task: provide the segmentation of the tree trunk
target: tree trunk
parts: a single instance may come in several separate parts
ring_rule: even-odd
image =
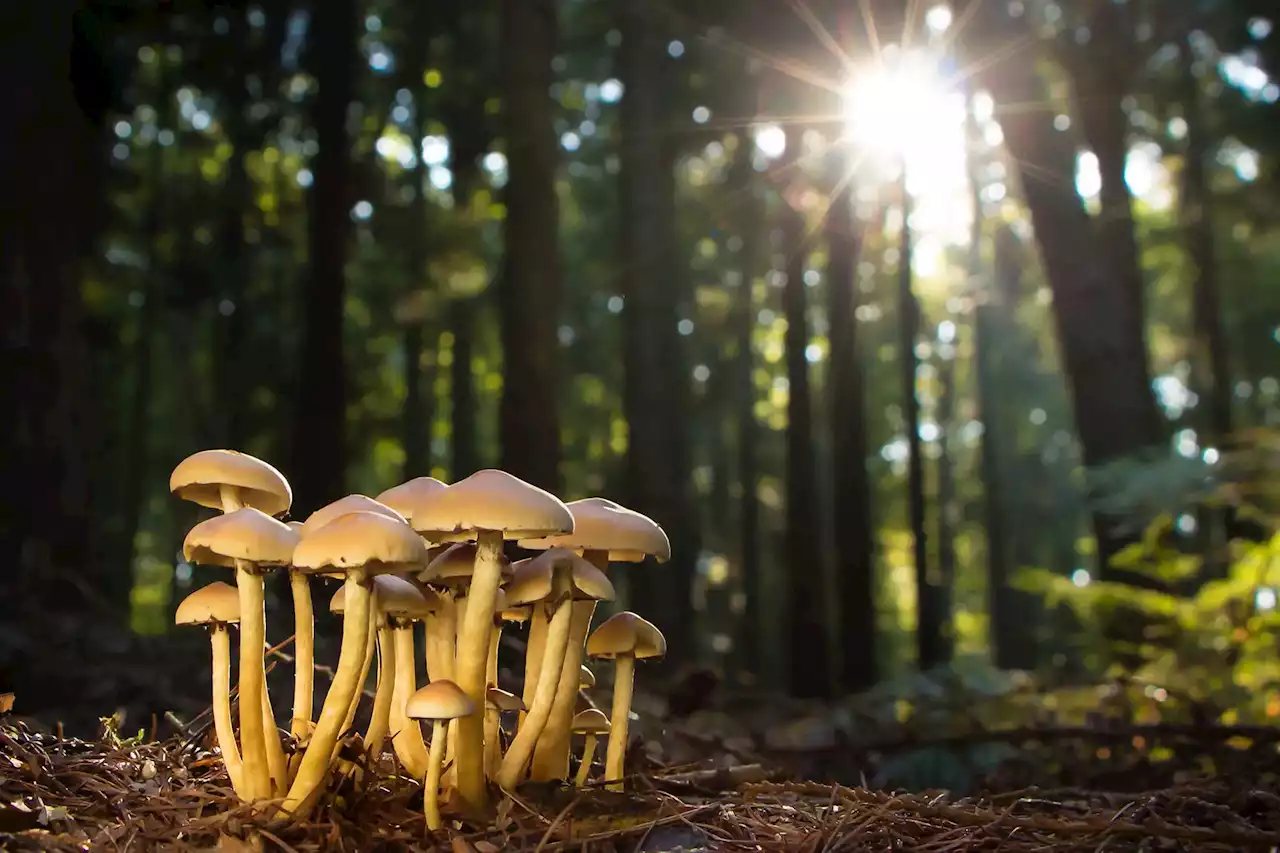
[[[350,141],[347,125],[348,105],[354,97],[354,71],[359,23],[355,0],[333,0],[315,5],[311,23],[310,65],[320,87],[314,104],[313,119],[319,147],[312,164],[314,182],[311,189],[308,228],[309,287],[306,292],[298,409],[295,414],[292,468],[289,473],[295,494],[294,515],[301,517],[345,493],[347,395],[344,350],[345,268],[350,234],[351,182]]]
[[[1090,251],[1095,242],[1093,225],[1074,189],[1076,149],[1071,135],[1055,129],[1050,111],[1025,109],[1023,105],[1044,102],[1047,90],[1034,69],[1034,50],[1002,51],[1008,58],[998,63],[983,63],[977,81],[992,93],[1011,160],[1018,163],[1022,186],[1053,297],[1054,317],[1086,466],[1097,466],[1159,444],[1162,434],[1145,351],[1134,339],[1134,295],[1116,282],[1134,282],[1132,271],[1115,269],[1119,259]],[[965,30],[969,34],[986,33],[1005,37],[1006,41],[1029,38],[1020,24],[1009,23],[1002,8],[993,7]],[[1100,563],[1104,566],[1133,536],[1117,528],[1112,520],[1095,513],[1094,520]],[[999,47],[989,43],[968,45],[970,56],[990,56]]]
[[[802,146],[802,128],[791,124],[786,129],[786,155],[779,173],[784,181],[781,223],[785,268],[782,301],[786,327],[784,343],[788,391],[787,426],[785,438],[786,478],[786,552],[784,563],[788,571],[791,693],[802,698],[827,698],[832,693],[826,613],[827,590],[824,576],[821,527],[818,509],[813,417],[807,349],[810,342],[805,274],[808,256],[805,214],[792,206],[786,184],[795,179]]]
[[[559,210],[556,193],[557,153],[550,91],[557,36],[556,5],[552,0],[502,0],[501,41],[504,134],[507,141],[508,179],[504,192],[506,206],[504,262],[498,290],[504,370],[499,429],[503,469],[551,492],[559,491],[560,440],[557,404],[560,381],[557,330],[561,292],[561,265],[558,247]]]
[[[622,36],[618,67],[626,90],[621,104],[620,201],[624,352],[624,414],[628,422],[627,493],[631,507],[652,517],[665,528],[674,545],[672,565],[664,569],[663,582],[631,584],[631,600],[638,611],[651,614],[668,638],[669,648],[689,654],[694,646],[691,584],[698,553],[698,526],[688,493],[687,374],[683,367],[682,344],[678,330],[681,273],[677,256],[674,149],[657,129],[668,124],[665,104],[669,97],[663,74],[664,40],[660,17],[650,6],[623,1],[617,5]]]
[[[957,639],[953,610],[954,587],[956,570],[955,532],[959,513],[956,500],[954,463],[951,451],[955,396],[954,343],[945,343],[939,340],[937,346],[940,351],[937,366],[939,393],[936,415],[940,450],[937,461],[937,500],[936,523],[937,527],[935,596],[939,616],[943,627],[940,640],[940,649],[945,663],[952,660]]]
[[[838,145],[830,156],[829,170],[833,193],[825,222],[828,253],[827,282],[830,357],[827,384],[832,442],[833,491],[831,512],[835,521],[836,571],[841,598],[840,643],[841,650],[841,688],[855,692],[874,685],[876,673],[875,555],[868,474],[864,374],[858,351],[856,313],[858,285],[856,272],[862,244],[861,228],[854,218],[851,151]]]

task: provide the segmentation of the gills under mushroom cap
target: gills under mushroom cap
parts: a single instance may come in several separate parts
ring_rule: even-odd
[[[646,516],[604,498],[592,497],[566,503],[574,519],[574,530],[570,533],[518,541],[521,548],[539,550],[558,547],[574,549],[607,552],[610,561],[623,562],[639,562],[652,555],[661,563],[670,558],[670,545],[667,535],[658,524]]]
[[[415,512],[437,499],[439,495],[448,485],[435,478],[423,476],[413,479],[384,491],[376,496],[378,501],[395,510],[411,521]]]
[[[192,592],[180,603],[175,612],[175,625],[230,624],[239,622],[240,610],[237,588],[222,582],[214,582]]]
[[[283,566],[289,564],[298,541],[298,534],[287,525],[252,507],[247,506],[233,512],[211,518],[193,527],[185,538],[183,548],[184,557],[191,562],[203,565],[234,566],[236,559],[264,566]]]
[[[574,521],[567,507],[552,494],[503,471],[486,468],[441,490],[428,505],[415,509],[411,525],[424,536],[435,541],[465,541],[474,539],[480,531],[502,532],[505,539],[520,539],[572,532]]]
[[[475,710],[474,704],[455,682],[448,680],[433,681],[410,696],[406,704],[406,715],[412,719],[435,720],[447,720],[470,716]]]
[[[292,498],[291,488],[281,472],[263,460],[234,450],[214,449],[197,452],[189,456],[176,466],[170,477],[170,491],[178,497],[210,508],[223,509],[220,489],[224,486],[233,487],[242,503],[274,516],[290,509]]]
[[[586,647],[587,654],[592,657],[610,658],[621,656],[630,656],[639,659],[665,656],[666,640],[656,626],[634,613],[623,611],[612,616],[598,627],[589,637]]]
[[[399,573],[418,569],[426,562],[426,545],[404,521],[377,512],[357,511],[340,516],[314,531],[309,531],[299,542],[292,555],[293,568],[304,573],[332,572],[363,566],[370,574]]]

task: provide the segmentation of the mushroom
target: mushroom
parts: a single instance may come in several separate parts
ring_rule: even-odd
[[[533,550],[558,547],[575,550],[600,570],[607,572],[610,562],[640,562],[650,555],[662,563],[670,558],[670,543],[663,529],[650,518],[604,498],[592,497],[567,503],[575,523],[572,533],[535,540],[521,540],[519,546]],[[533,780],[567,779],[569,774],[570,732],[576,695],[579,688],[576,671],[582,660],[583,650],[595,608],[595,602],[583,601],[575,606],[568,651],[550,720],[536,748],[531,774]]]
[[[294,570],[290,566],[289,575],[294,613],[294,656],[295,664],[293,709],[290,726],[290,732],[297,744],[302,744],[309,738],[313,724],[314,658],[314,612],[309,577],[305,574]],[[301,536],[306,527],[301,521],[289,521],[288,526]],[[296,763],[291,762],[290,775],[296,770]],[[294,757],[300,761],[301,753],[300,749]]]
[[[317,724],[282,808],[283,813],[306,814],[326,778],[332,756],[354,695],[361,688],[358,679],[367,648],[372,594],[371,578],[379,574],[405,573],[418,570],[426,561],[426,546],[403,519],[372,511],[359,511],[340,516],[302,538],[293,554],[293,565],[299,570],[312,573],[342,571],[344,575],[345,600],[342,641],[337,670],[323,705]]]
[[[272,718],[269,733],[263,717],[271,717],[265,689],[265,670],[263,656],[265,629],[263,570],[271,567],[288,565],[299,536],[289,527],[254,508],[248,506],[197,524],[187,535],[183,548],[185,558],[194,563],[235,567],[241,622],[239,674],[239,712],[245,794],[250,799],[266,798],[288,785],[287,768],[279,766],[272,772],[272,765],[283,765],[283,754]],[[275,742],[275,749],[268,750],[268,734]]]
[[[500,591],[496,608],[494,633],[491,642],[488,664],[489,683],[497,685],[498,681],[498,657],[503,627],[503,623],[523,624],[529,620],[534,609],[529,606],[518,606],[510,605],[504,594]]]
[[[589,689],[595,687],[596,680],[591,670],[584,664],[580,666],[579,689]]]
[[[448,680],[432,682],[418,690],[409,699],[406,706],[407,716],[415,720],[431,720],[433,725],[427,772],[424,781],[424,812],[428,829],[434,831],[440,829],[442,824],[439,808],[439,789],[445,742],[445,722],[475,714],[475,705],[456,683]]]
[[[520,697],[491,685],[487,690],[486,701],[485,726],[486,774],[491,777],[497,774],[502,756],[500,739],[501,725],[501,714],[505,712],[524,711],[526,707]]]
[[[380,609],[377,589],[375,585],[371,590],[370,616],[367,628],[367,637],[364,655],[357,679],[357,687],[350,704],[339,735],[340,739],[351,730],[357,712],[367,683],[377,645],[378,630],[384,619]],[[331,598],[329,608],[331,613],[338,615],[345,615],[345,586],[339,588]]]
[[[497,593],[501,583],[500,556],[504,540],[536,537],[573,531],[573,518],[563,503],[551,494],[500,470],[484,469],[440,491],[430,503],[414,511],[412,526],[432,541],[477,541],[477,546],[467,612],[460,631],[455,666],[455,681],[471,700],[477,712],[459,718],[456,761],[459,792],[467,808],[477,813],[487,805],[488,793],[484,771],[483,719],[488,651]]]
[[[634,679],[634,665],[636,660],[664,656],[666,649],[665,638],[656,627],[633,612],[623,611],[609,618],[592,633],[587,644],[587,655],[597,658],[612,658],[616,661],[610,734],[607,746],[605,779],[612,781],[611,788],[621,791],[624,774],[630,709]]]
[[[613,600],[614,590],[605,574],[568,549],[551,549],[525,563],[513,578],[506,590],[509,603],[516,605],[539,603],[553,612],[548,628],[538,686],[524,722],[503,758],[496,780],[501,788],[512,789],[518,784],[532,755],[538,738],[542,733],[551,713],[566,653],[575,601]],[[575,666],[575,684],[579,672]]]
[[[401,667],[398,633],[408,637],[408,666],[413,667],[413,645],[412,620],[425,617],[428,605],[425,596],[413,583],[395,575],[379,575],[374,580],[379,608],[383,615],[383,624],[379,626],[378,645],[380,666],[372,716],[365,740],[366,749],[372,761],[376,763],[381,756],[383,742],[389,730],[394,699],[397,689],[397,674]]]
[[[386,490],[376,496],[376,500],[400,513],[411,523],[415,510],[436,498],[440,492],[447,488],[447,484],[429,476],[420,476]]]
[[[579,788],[584,787],[588,780],[597,744],[598,736],[602,734],[609,734],[611,727],[609,720],[599,709],[589,709],[575,715],[573,719],[572,728],[573,733],[585,735],[585,742],[583,754],[575,780],[575,786]]]
[[[389,613],[396,650],[396,671],[390,718],[389,722],[396,754],[407,772],[416,779],[425,776],[428,764],[428,750],[422,738],[421,728],[407,717],[405,709],[407,701],[417,689],[416,661],[413,622],[427,620],[427,631],[436,616],[447,606],[452,613],[452,603],[446,601],[433,590],[420,588],[410,584],[419,597],[415,602],[406,592],[404,598],[383,606],[393,608]]]
[[[221,582],[214,582],[191,593],[179,604],[175,614],[175,625],[205,625],[209,628],[212,657],[212,701],[215,735],[233,789],[243,800],[242,763],[235,737],[230,708],[230,646],[229,625],[239,623],[239,600],[236,588]]]

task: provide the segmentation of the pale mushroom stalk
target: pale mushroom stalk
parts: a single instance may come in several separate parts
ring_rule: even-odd
[[[549,718],[569,637],[573,606],[572,600],[566,597],[556,608],[548,627],[538,687],[525,720],[503,758],[496,779],[499,786],[511,790],[519,783],[532,754],[537,740]]]
[[[272,796],[283,796],[289,784],[289,774],[287,758],[284,753],[269,696],[269,691],[264,682],[264,687],[261,693],[261,710],[268,768],[272,781]]]
[[[537,741],[530,774],[532,781],[544,781],[568,778],[571,743],[571,728],[580,687],[581,669],[586,640],[597,604],[594,600],[574,601],[569,635],[562,667],[560,671],[554,700],[548,721]],[[583,556],[589,559],[592,554],[601,552],[588,552]],[[601,564],[592,561],[599,569]]]
[[[359,676],[369,638],[367,626],[370,620],[371,592],[368,576],[364,570],[352,568],[347,572],[341,649],[337,669],[307,749],[282,807],[284,813],[306,814],[325,779],[332,755],[343,727],[353,696],[360,688]]]
[[[388,732],[390,723],[390,715],[396,680],[396,662],[398,657],[394,637],[395,631],[385,618],[378,629],[377,642],[379,665],[377,685],[371,719],[365,742],[366,750],[374,767],[381,757],[383,744]]]
[[[439,791],[446,736],[446,727],[443,720],[434,720],[426,776],[424,782],[424,812],[428,829],[434,831],[443,827],[439,806]]]
[[[411,624],[395,628],[394,641],[396,649],[395,689],[392,701],[390,724],[392,728],[393,745],[398,758],[408,774],[414,778],[422,778],[427,772],[429,764],[429,753],[422,737],[421,728],[417,721],[407,718],[406,703],[416,690],[416,670],[412,629]]]
[[[439,612],[425,622],[425,661],[429,681],[454,680],[455,646],[457,627],[456,603],[451,593],[442,591],[441,596],[444,603]]]
[[[498,653],[503,627],[501,618],[499,617],[494,620],[493,630],[490,641],[486,667],[487,685],[498,686]]]
[[[548,622],[548,616],[542,608],[536,608],[529,621],[530,628],[526,647],[524,681],[522,692],[522,698],[527,707],[531,706],[541,672],[542,655],[545,644]],[[517,727],[523,726],[528,711],[520,713]]]
[[[484,742],[486,775],[491,778],[496,775],[500,765],[502,753],[500,746],[500,720],[501,710],[491,705],[486,708],[484,724]]]
[[[457,749],[454,757],[457,770],[458,792],[470,809],[479,810],[486,806],[488,797],[484,767],[483,741],[484,731],[483,715],[485,699],[488,649],[498,591],[502,581],[500,559],[504,535],[499,531],[478,531],[475,564],[469,592],[469,601],[459,637],[454,680],[475,706],[471,714],[459,718],[457,725]]]
[[[295,637],[294,641],[295,667],[293,710],[290,727],[290,732],[299,743],[303,742],[309,734],[312,721],[314,684],[314,618],[311,591],[308,577],[303,573],[290,571],[289,575],[294,609]]]
[[[633,655],[618,655],[615,660],[615,678],[614,682],[610,732],[607,746],[604,778],[610,781],[609,788],[613,790],[622,790],[624,773],[625,757],[628,740],[629,717],[633,691],[635,659]]]
[[[215,735],[233,790],[244,800],[245,794],[242,777],[242,762],[235,736],[230,707],[230,637],[228,629],[223,625],[211,625],[212,672],[213,710]]]
[[[581,788],[585,786],[588,780],[592,763],[597,745],[598,736],[592,732],[585,735],[585,742],[584,749],[580,765],[575,778],[575,786]]]
[[[370,615],[366,633],[366,642],[363,660],[358,677],[358,686],[351,698],[339,737],[340,738],[351,730],[371,669],[378,633],[378,625],[382,618],[378,611],[376,594],[371,594]]]

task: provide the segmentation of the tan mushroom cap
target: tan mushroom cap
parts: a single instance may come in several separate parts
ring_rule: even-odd
[[[455,682],[448,680],[440,680],[429,683],[410,696],[406,704],[406,715],[412,719],[439,720],[448,720],[468,716],[475,711],[474,704]]]
[[[376,496],[376,500],[400,513],[412,523],[413,516],[419,507],[428,506],[430,502],[437,499],[440,492],[447,488],[447,484],[437,479],[427,476],[418,477],[386,490]]]
[[[378,596],[379,607],[385,613],[395,618],[415,620],[425,618],[432,610],[431,603],[421,589],[409,581],[399,576],[386,574],[375,577],[373,583]]]
[[[301,535],[306,536],[319,529],[340,516],[355,512],[370,512],[380,514],[405,523],[405,517],[390,507],[362,494],[351,494],[334,501],[312,513],[304,523]]]
[[[301,538],[292,555],[295,570],[305,573],[331,573],[349,568],[362,567],[371,574],[401,573],[418,570],[426,562],[426,546],[405,521],[376,512],[359,511],[342,515]]]
[[[521,698],[509,692],[496,687],[489,686],[486,693],[486,706],[502,712],[523,711],[527,710],[525,704]]]
[[[574,600],[595,600],[612,601],[615,596],[615,590],[605,574],[573,551],[561,548],[547,550],[537,557],[523,562],[505,589],[508,606],[528,605],[547,600],[555,595],[555,574],[557,570],[570,572],[570,581]]]
[[[611,658],[621,656],[631,656],[640,659],[665,656],[666,640],[656,626],[631,611],[622,611],[606,620],[588,638],[586,652],[591,657]]]
[[[600,710],[592,708],[574,715],[571,728],[574,733],[583,734],[592,734],[596,735],[607,734],[611,731],[611,725],[607,716]]]
[[[336,614],[343,614],[345,611],[345,584],[338,587],[337,591],[332,596],[329,603],[329,612]]]
[[[444,489],[427,505],[415,510],[412,525],[425,537],[434,541],[474,541],[479,531],[501,531],[506,539],[521,539],[573,532],[573,517],[563,502],[550,493],[503,471],[485,468]]]
[[[240,614],[238,592],[235,587],[222,582],[215,582],[192,592],[180,603],[175,612],[175,625],[226,624],[238,623]]]
[[[280,566],[289,565],[299,538],[297,533],[285,524],[255,508],[247,506],[233,512],[211,518],[193,527],[186,536],[183,547],[184,556],[188,561],[203,565],[234,566],[236,560],[248,561],[261,566]]]
[[[473,542],[460,542],[450,546],[431,560],[425,570],[418,574],[419,582],[439,585],[455,589],[469,588],[474,568],[477,545]],[[499,554],[499,563],[502,580],[507,581],[512,575],[512,565],[505,555]]]
[[[180,462],[171,473],[169,487],[171,492],[180,498],[211,508],[222,510],[221,486],[225,485],[234,487],[241,502],[271,515],[277,515],[288,510],[292,501],[291,487],[280,471],[263,460],[234,450],[212,449],[197,452]]]
[[[605,498],[592,497],[570,502],[566,505],[574,517],[574,528],[571,533],[518,541],[520,547],[535,550],[559,547],[581,550],[606,551],[611,562],[641,562],[648,556],[654,556],[660,563],[670,559],[670,544],[667,535],[657,523],[643,514],[633,511]]]
[[[585,689],[593,688],[596,684],[596,680],[594,674],[584,663],[580,668],[580,680],[579,684],[580,688]]]

